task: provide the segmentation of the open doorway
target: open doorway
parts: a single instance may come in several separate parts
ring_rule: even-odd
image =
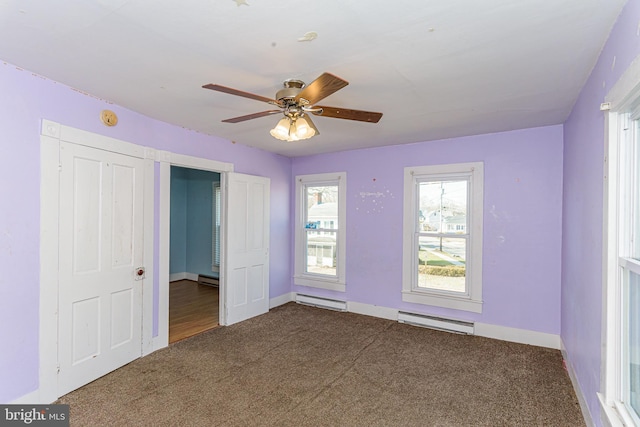
[[[171,166],[170,225],[169,344],[219,326],[219,287],[221,224],[221,204],[220,173],[175,166]]]

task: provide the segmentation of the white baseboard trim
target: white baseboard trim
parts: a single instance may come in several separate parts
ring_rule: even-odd
[[[560,350],[561,347],[559,335],[534,331],[495,325],[475,322],[475,335],[490,338],[519,343],[555,349]]]
[[[540,332],[475,322],[475,335],[495,339],[555,349],[560,350],[561,346],[560,336],[558,335]],[[394,308],[380,306],[351,301],[347,301],[347,311],[359,314],[391,320],[397,321],[399,310]],[[295,300],[296,293],[294,291],[292,300]]]
[[[9,404],[22,404],[20,405],[29,404],[48,404],[53,402],[44,402],[40,400],[40,393],[39,389],[38,389],[9,402]]]
[[[169,281],[171,282],[175,281],[182,280],[186,279],[186,272],[182,272],[180,273],[174,273],[169,275]]]
[[[185,272],[181,272],[177,273],[174,273],[169,275],[169,281],[171,282],[181,280],[185,280],[197,281],[198,279],[198,274],[191,273]]]
[[[347,301],[347,311],[359,314],[375,317],[391,320],[398,321],[398,312],[399,310],[391,308],[356,302]]]
[[[292,292],[290,292],[270,299],[269,309],[270,308],[271,309],[295,300],[296,293]]]
[[[565,367],[567,371],[575,393],[577,397],[582,414],[586,424],[589,427],[595,427],[594,423],[587,404],[581,389],[578,382],[573,366],[567,356],[567,352],[561,339],[561,351]]]

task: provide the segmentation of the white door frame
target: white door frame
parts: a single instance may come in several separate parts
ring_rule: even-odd
[[[59,397],[57,384],[58,366],[58,299],[59,203],[60,185],[59,181],[60,163],[59,157],[60,141],[81,145],[144,159],[144,189],[143,214],[144,264],[146,268],[146,277],[143,281],[142,333],[141,356],[152,352],[153,312],[153,258],[154,238],[153,234],[154,214],[154,161],[156,154],[155,150],[104,136],[66,126],[47,120],[42,120],[41,136],[40,229],[40,278],[39,371],[39,389],[29,397],[35,402],[48,403],[55,401]]]
[[[233,172],[234,164],[162,151],[158,151],[155,156],[160,165],[159,226],[159,249],[158,270],[159,292],[158,323],[158,335],[153,338],[153,351],[168,346],[169,338],[168,328],[169,322],[169,291],[170,239],[170,204],[171,166],[203,170],[220,173],[221,181],[221,187],[225,192],[226,173]],[[219,281],[219,322],[222,326],[226,324],[224,305],[224,300],[226,288],[225,272],[222,268],[226,245],[226,213],[224,208],[221,213],[222,217],[221,235],[221,265]]]

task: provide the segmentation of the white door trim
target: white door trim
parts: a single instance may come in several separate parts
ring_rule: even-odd
[[[39,387],[37,391],[38,396],[35,403],[51,403],[57,399],[57,367],[58,363],[57,354],[58,318],[57,314],[58,286],[58,237],[59,203],[59,134],[51,136],[44,135],[44,122],[41,138],[41,172],[40,195],[40,297],[39,352]]]
[[[226,181],[226,173],[234,171],[234,164],[178,154],[166,151],[156,151],[156,161],[160,162],[159,191],[159,237],[158,278],[159,286],[158,335],[153,338],[153,351],[168,346],[169,300],[169,289],[170,231],[170,202],[171,166],[176,166],[210,171],[220,173],[221,177],[221,185],[223,189]],[[220,324],[225,324],[224,298],[226,286],[224,269],[221,268],[219,282]],[[223,208],[221,221],[223,225],[222,229],[221,254],[224,258],[226,243],[226,214]]]
[[[42,120],[41,134],[40,233],[40,302],[39,347],[39,386],[35,403],[51,403],[59,397],[57,384],[58,366],[58,253],[59,237],[58,233],[59,209],[59,170],[60,165],[59,158],[60,140],[72,143],[145,159],[144,232],[144,258],[147,270],[146,277],[143,283],[143,317],[141,355],[151,353],[153,308],[153,247],[154,166],[155,150],[85,131],[66,126],[47,120]]]

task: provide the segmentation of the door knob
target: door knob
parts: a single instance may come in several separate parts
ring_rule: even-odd
[[[141,280],[145,278],[145,268],[143,267],[139,267],[135,269],[135,280]]]

